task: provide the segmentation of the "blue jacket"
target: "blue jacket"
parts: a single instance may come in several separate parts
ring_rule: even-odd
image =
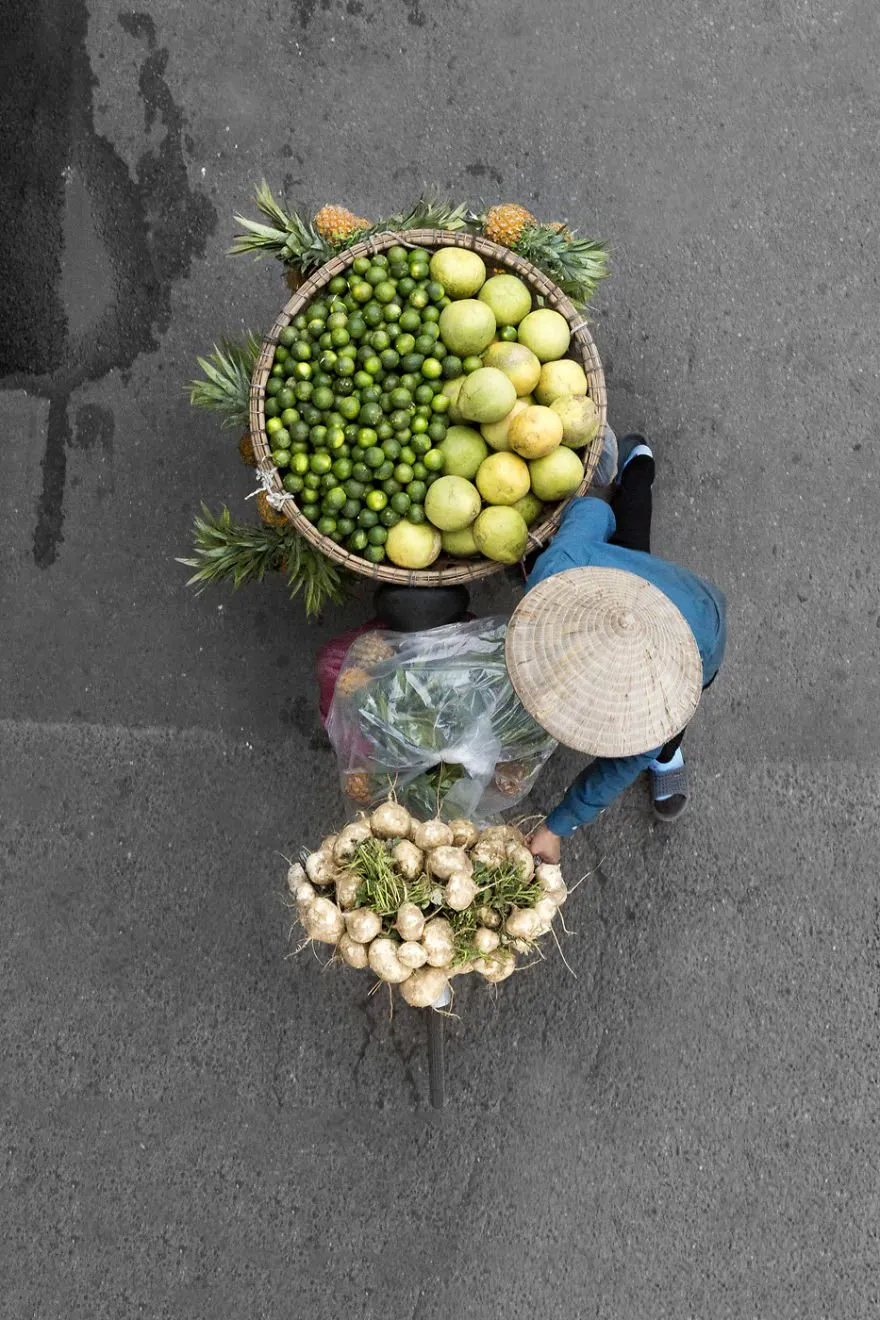
[[[654,555],[607,544],[617,527],[612,509],[603,501],[590,496],[572,501],[564,513],[560,528],[547,550],[537,560],[527,582],[527,590],[556,573],[577,567],[592,566],[614,568],[631,572],[653,583],[676,605],[690,626],[702,657],[704,687],[720,668],[726,642],[726,606],[723,592],[686,569]],[[595,759],[574,782],[563,799],[546,820],[547,827],[556,835],[569,836],[581,825],[589,823],[644,771],[660,752],[659,747],[637,756]]]

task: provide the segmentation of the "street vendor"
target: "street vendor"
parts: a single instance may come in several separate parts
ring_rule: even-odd
[[[592,821],[643,772],[648,771],[654,814],[665,823],[678,819],[688,803],[689,783],[681,743],[702,691],[712,683],[722,662],[726,639],[726,610],[723,592],[693,573],[649,552],[655,457],[642,436],[629,436],[620,446],[630,445],[611,504],[590,496],[571,501],[550,547],[539,556],[527,580],[526,594],[511,619],[506,646],[508,670],[522,704],[544,728],[565,745],[595,757],[529,840],[532,853],[554,863],[560,859],[561,840]]]

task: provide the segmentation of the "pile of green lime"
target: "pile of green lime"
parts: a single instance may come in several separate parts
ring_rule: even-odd
[[[445,455],[438,447],[446,435],[450,400],[442,386],[463,374],[465,365],[442,344],[439,329],[440,313],[450,302],[443,284],[430,276],[430,252],[395,245],[384,253],[355,259],[346,274],[332,278],[324,296],[313,301],[281,332],[265,393],[265,424],[275,466],[303,514],[324,535],[374,564],[384,561],[387,532],[403,519],[419,525],[426,521],[424,502],[428,489],[444,471]]]

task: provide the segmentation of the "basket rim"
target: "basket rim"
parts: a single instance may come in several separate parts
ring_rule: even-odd
[[[249,395],[249,428],[261,483],[275,507],[279,508],[295,529],[328,558],[360,576],[401,585],[425,587],[476,581],[502,570],[505,565],[484,557],[468,561],[444,555],[428,569],[408,570],[386,563],[373,564],[321,534],[296,505],[295,497],[284,490],[279,471],[272,462],[264,414],[265,389],[281,332],[336,275],[344,272],[359,257],[373,255],[395,245],[414,247],[463,247],[478,252],[489,264],[514,271],[550,307],[564,315],[572,334],[567,356],[575,356],[588,377],[589,393],[599,412],[599,427],[595,439],[585,451],[576,451],[584,460],[584,478],[576,491],[530,529],[525,555],[546,545],[557,529],[568,503],[588,491],[602,452],[607,412],[607,393],[601,360],[585,319],[559,287],[531,263],[514,252],[479,235],[435,229],[416,229],[401,231],[387,230],[364,239],[343,250],[307,277],[283,307],[264,339],[251,379]]]

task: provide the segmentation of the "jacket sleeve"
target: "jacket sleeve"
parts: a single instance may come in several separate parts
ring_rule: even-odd
[[[616,527],[614,515],[609,505],[597,497],[587,496],[572,500],[565,511],[559,528],[548,548],[538,557],[526,584],[526,591],[558,572],[581,566],[589,562],[589,555],[584,553],[587,545],[605,542],[614,534]]]
[[[621,792],[632,784],[640,773],[646,769],[662,749],[658,748],[636,756],[617,758],[596,758],[576,779],[560,803],[550,814],[545,822],[548,829],[560,837],[570,836],[581,826],[592,822]]]

